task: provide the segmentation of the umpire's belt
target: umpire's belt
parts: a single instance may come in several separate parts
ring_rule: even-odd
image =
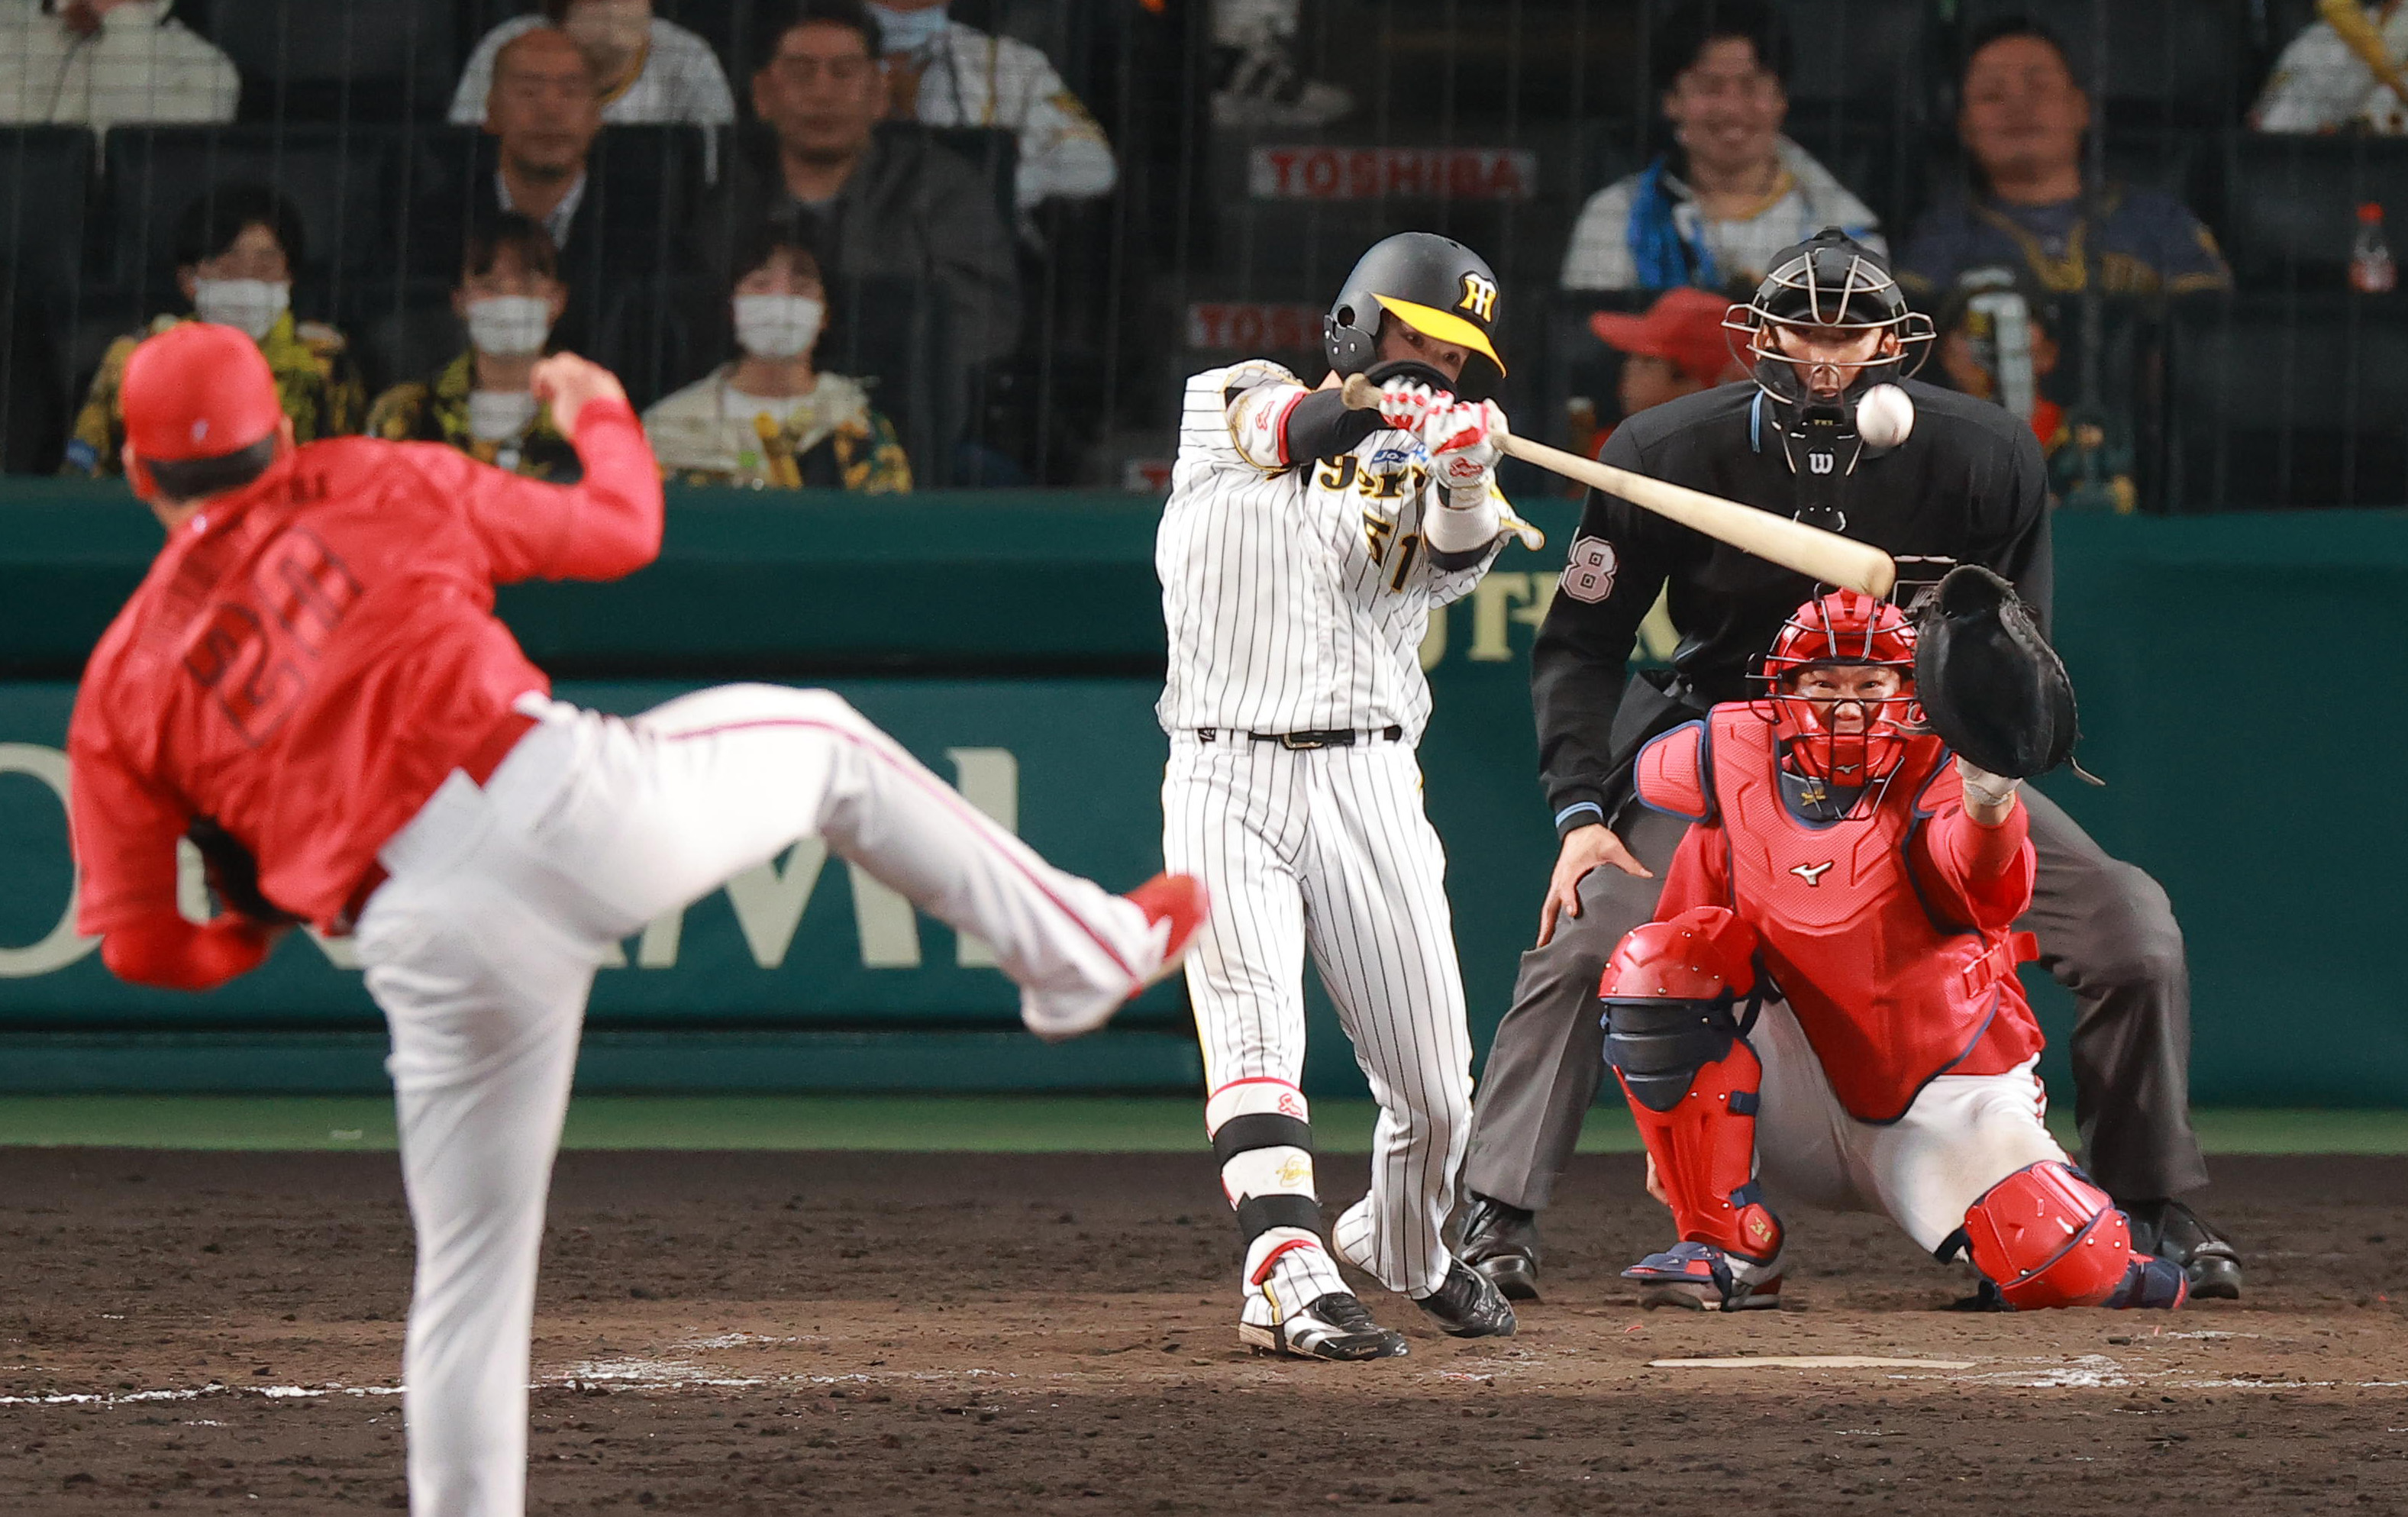
[[[1373,730],[1328,729],[1279,733],[1246,732],[1242,735],[1248,741],[1275,743],[1291,751],[1349,747],[1381,741],[1397,742],[1402,740],[1404,730],[1399,723]],[[1234,742],[1240,735],[1232,729],[1200,728],[1195,730],[1198,740],[1207,743],[1218,741],[1225,736]]]

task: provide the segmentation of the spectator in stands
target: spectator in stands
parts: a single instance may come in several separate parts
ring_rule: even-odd
[[[236,67],[224,53],[169,17],[169,0],[0,0],[0,124],[48,123],[87,125],[100,132],[119,123],[201,123],[232,122],[236,115],[240,86]]]
[[[646,410],[643,423],[665,476],[693,483],[785,489],[837,489],[873,494],[903,492],[912,488],[910,463],[888,420],[872,408],[864,387],[853,379],[814,371],[813,351],[825,320],[825,291],[815,257],[792,231],[769,225],[752,234],[738,259],[729,308],[739,356]]]
[[[2031,427],[2047,459],[2053,504],[2128,513],[2137,507],[2130,417],[2100,409],[2071,411],[2044,392],[2062,361],[2062,349],[2054,332],[2057,317],[2048,298],[2014,269],[1971,270],[1948,292],[1939,310],[1936,356],[1942,380],[1960,393],[1995,402],[2021,415]]]
[[[794,230],[831,279],[896,276],[927,282],[940,292],[949,314],[953,351],[964,365],[999,359],[1013,350],[1019,324],[1019,294],[1011,233],[1004,225],[989,185],[970,165],[913,131],[878,131],[887,106],[875,26],[858,0],[803,0],[760,28],[763,61],[752,79],[752,103],[774,136],[765,153],[737,155],[705,225],[720,250],[712,265],[729,270],[728,250],[758,221]]]
[[[1686,287],[1664,292],[1644,313],[1597,312],[1590,317],[1590,328],[1600,341],[1624,354],[1617,392],[1623,418],[1744,375],[1731,352],[1723,322],[1730,304],[1719,295]]]
[[[1827,226],[1838,226],[1877,251],[1886,252],[1874,214],[1806,151],[1782,135],[1792,51],[1787,30],[1768,0],[1688,0],[1658,28],[1651,53],[1651,75],[1674,145],[1641,170],[1592,194],[1576,221],[1559,279],[1564,289],[1658,290],[1691,285],[1709,290],[1754,288],[1776,254]]]
[[[380,395],[367,415],[366,434],[390,440],[441,442],[488,464],[528,477],[571,483],[582,476],[574,449],[530,391],[530,373],[568,301],[552,241],[540,223],[522,215],[507,213],[469,235],[452,308],[466,328],[470,346],[428,380],[398,383]]]
[[[592,64],[601,122],[610,124],[684,122],[707,126],[725,125],[736,120],[734,99],[722,66],[707,42],[694,33],[652,15],[650,0],[542,0],[538,14],[514,18],[494,27],[478,44],[463,71],[449,112],[452,122],[466,124],[489,121],[488,95],[501,50],[511,41],[537,28],[559,27],[580,46]]]
[[[560,28],[539,26],[522,30],[499,48],[494,60],[493,83],[483,109],[483,128],[496,142],[498,165],[494,183],[494,209],[523,214],[541,223],[560,250],[578,239],[580,211],[584,208],[588,160],[602,122],[595,73],[588,55]]]
[[[2310,22],[2282,51],[2250,114],[2251,124],[2260,132],[2296,134],[2330,132],[2353,126],[2380,135],[2408,134],[2408,106],[2391,87],[2377,80],[2371,67],[2344,41],[2329,21],[2321,18]],[[2408,59],[2408,7],[2398,0],[2386,0],[2366,7],[2390,58]]]
[[[2113,184],[2087,184],[2082,170],[2084,136],[2090,123],[2090,105],[2061,42],[2040,22],[2014,16],[1992,22],[1973,35],[1960,77],[1959,134],[1969,154],[1971,184],[1924,214],[1899,260],[1901,282],[1927,294],[1947,290],[1968,269],[1989,266],[2019,267],[2044,292],[2083,291],[2094,278],[2104,293],[2176,293],[2229,288],[2231,278],[2211,233],[2186,208],[2164,193]]]
[[[892,117],[930,125],[1002,128],[1017,135],[1016,200],[1024,216],[1045,198],[1085,199],[1107,195],[1116,183],[1117,166],[1103,130],[1039,50],[1017,39],[998,37],[948,18],[948,0],[873,0],[867,7],[880,29]]]
[[[1356,105],[1352,92],[1332,82],[1309,77],[1300,60],[1297,43],[1302,22],[1301,0],[1211,0],[1211,42],[1216,82],[1210,105],[1214,126],[1230,130],[1314,130],[1350,116]]]
[[[102,476],[121,472],[124,432],[119,394],[124,365],[142,337],[195,318],[239,328],[255,339],[268,363],[296,440],[303,442],[354,432],[360,424],[366,397],[345,337],[329,324],[295,321],[289,308],[292,274],[304,261],[303,226],[298,213],[282,195],[262,184],[228,184],[206,192],[180,216],[175,236],[176,279],[194,315],[160,315],[144,333],[120,337],[106,351],[66,446],[63,472]]]

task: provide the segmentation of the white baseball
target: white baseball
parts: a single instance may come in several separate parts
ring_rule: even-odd
[[[1889,450],[1904,442],[1912,433],[1915,414],[1912,400],[1899,385],[1884,383],[1869,388],[1856,405],[1856,432],[1868,447]]]

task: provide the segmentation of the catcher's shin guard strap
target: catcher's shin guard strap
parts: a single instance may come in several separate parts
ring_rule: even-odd
[[[2005,1304],[2018,1310],[2106,1304],[2126,1281],[2133,1252],[2128,1221],[2104,1192],[2066,1163],[2043,1160],[2013,1173],[1983,1194],[1967,1210],[1962,1230],[1967,1252],[1975,1267],[1997,1286]]]
[[[1755,1138],[1762,1066],[1751,1046],[1731,1028],[1719,1037],[1720,1054],[1658,1074],[1649,1094],[1659,1098],[1669,1089],[1671,1095],[1662,1106],[1642,1098],[1630,1072],[1614,1066],[1683,1239],[1711,1245],[1747,1264],[1770,1264],[1779,1255],[1784,1229],[1776,1214],[1765,1204],[1754,1181]],[[1612,1015],[1619,1022],[1624,1009],[1617,1006]]]

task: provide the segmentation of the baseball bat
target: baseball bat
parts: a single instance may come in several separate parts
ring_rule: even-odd
[[[1612,494],[1698,532],[1822,582],[1885,598],[1896,583],[1896,562],[1878,548],[1741,503],[1597,462],[1507,433],[1502,442],[1504,452],[1588,486]],[[1380,403],[1380,388],[1359,374],[1347,377],[1340,394],[1349,409],[1376,409]]]
[[[2379,82],[2388,87],[2403,104],[2408,104],[2408,78],[2404,78],[2397,63],[2389,55],[2381,35],[2356,0],[2317,0],[2316,10],[2351,50],[2366,63]]]

